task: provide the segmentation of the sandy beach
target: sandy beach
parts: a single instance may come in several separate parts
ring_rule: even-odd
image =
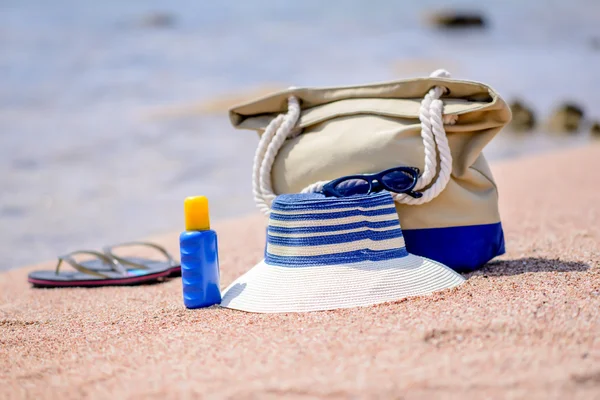
[[[416,2],[317,0],[276,4],[268,0],[207,2],[175,0],[85,2],[21,0],[0,4],[0,65],[4,77],[0,91],[0,399],[286,398],[463,399],[600,399],[600,129],[600,97],[597,67],[600,62],[599,1],[590,0],[545,3],[534,0],[499,2],[461,1],[461,9],[442,0]],[[230,107],[281,88],[355,85],[427,76],[441,67],[456,79],[482,82],[496,90],[513,110],[513,121],[484,148],[498,185],[507,253],[465,277],[468,282],[451,290],[371,307],[303,314],[256,315],[216,307],[194,311],[184,308],[180,277],[145,286],[86,289],[34,289],[25,280],[29,271],[55,269],[57,254],[145,238],[162,244],[177,255],[179,230],[183,228],[183,198],[203,194],[211,200],[211,218],[219,236],[222,289],[258,262],[264,254],[266,219],[254,209],[250,176],[257,142],[256,132],[235,130],[226,116]],[[479,26],[452,27],[433,20],[447,12],[480,17]]]
[[[600,397],[600,176],[600,144],[492,164],[500,192],[501,211],[507,242],[507,254],[469,276],[466,284],[449,291],[373,307],[303,314],[259,315],[218,308],[190,311],[182,306],[180,278],[149,286],[115,288],[36,290],[27,285],[26,276],[30,270],[55,267],[53,261],[0,274],[0,398],[366,398],[540,398],[594,399]],[[223,287],[260,260],[264,244],[264,217],[256,214],[241,218],[219,221],[214,225],[219,234]],[[155,238],[177,253],[177,232]]]

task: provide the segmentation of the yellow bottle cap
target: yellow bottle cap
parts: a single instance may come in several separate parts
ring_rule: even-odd
[[[187,197],[184,202],[184,208],[186,231],[196,231],[209,230],[210,226],[208,200],[205,196],[194,196],[192,197]]]

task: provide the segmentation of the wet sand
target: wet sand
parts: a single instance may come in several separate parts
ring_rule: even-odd
[[[54,267],[54,261],[0,274],[0,398],[231,398],[480,398],[600,398],[600,188],[600,144],[579,149],[496,163],[492,165],[498,185],[508,253],[479,271],[469,275],[467,283],[450,291],[374,307],[304,314],[258,315],[217,308],[189,311],[182,306],[180,279],[149,286],[119,288],[34,290],[26,282],[27,271]],[[214,224],[219,233],[223,287],[260,260],[264,244],[264,217],[253,215]],[[177,232],[157,238],[176,253]]]

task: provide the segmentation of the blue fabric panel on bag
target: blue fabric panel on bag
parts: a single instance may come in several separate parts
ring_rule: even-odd
[[[505,253],[504,237],[501,223],[456,227],[403,230],[406,247],[409,253],[423,256],[442,263],[459,272],[469,272],[478,269],[495,257]]]

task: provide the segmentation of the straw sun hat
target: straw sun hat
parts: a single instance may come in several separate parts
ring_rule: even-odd
[[[224,291],[221,306],[250,312],[269,313],[318,311],[369,305],[398,300],[410,296],[429,294],[436,291],[453,287],[465,282],[460,275],[442,264],[407,252],[393,200],[388,192],[363,196],[355,196],[343,198],[325,197],[320,194],[295,194],[278,196],[273,202],[267,233],[267,242],[264,260],[235,281]]]

